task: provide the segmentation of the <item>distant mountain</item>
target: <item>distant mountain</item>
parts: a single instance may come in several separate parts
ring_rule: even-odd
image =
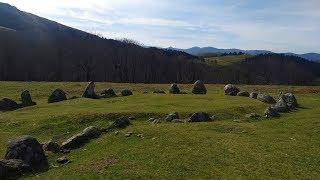
[[[214,53],[232,53],[236,52],[237,53],[242,52],[246,54],[255,55],[270,53],[274,53],[273,52],[265,50],[250,50],[232,49],[221,49],[213,47],[194,47],[186,49],[179,49],[171,47],[167,48],[170,49],[174,49],[188,53],[192,55],[200,55]],[[299,54],[289,53],[285,53],[283,54],[289,55],[301,57],[311,61],[319,61],[320,63],[320,54],[315,53]]]

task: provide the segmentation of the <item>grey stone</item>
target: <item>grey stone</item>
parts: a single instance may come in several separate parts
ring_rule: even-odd
[[[276,110],[271,107],[269,107],[265,110],[264,114],[266,118],[268,118],[279,117],[280,115]]]
[[[168,122],[170,122],[176,119],[179,119],[180,118],[178,113],[176,112],[172,113],[171,113],[166,116],[165,120]]]
[[[190,118],[188,121],[189,122],[203,122],[210,121],[211,119],[208,113],[202,112],[196,112],[198,113],[194,113]]]
[[[95,92],[95,83],[93,82],[89,82],[89,84],[87,85],[83,94],[82,97],[86,98],[95,99],[99,99],[99,97]]]
[[[51,152],[56,153],[60,152],[60,145],[56,142],[55,142],[52,140],[49,141],[43,144],[43,150]]]
[[[285,102],[290,109],[294,109],[298,107],[298,103],[296,98],[294,94],[292,93],[285,93],[281,95],[280,98],[281,99]]]
[[[206,94],[207,92],[207,90],[204,84],[201,80],[197,80],[193,85],[192,92],[194,94]]]
[[[8,98],[3,98],[0,102],[0,111],[9,111],[18,109],[20,107],[15,101]]]
[[[249,97],[250,96],[249,92],[245,91],[241,91],[236,95],[238,96]]]
[[[66,93],[61,89],[55,89],[49,97],[48,99],[48,103],[54,103],[63,101],[67,100]]]
[[[28,164],[19,159],[6,159],[4,160],[0,160],[0,179],[14,179],[18,178],[24,174],[29,172],[32,171],[32,170]]]
[[[131,124],[130,119],[128,117],[124,116],[125,117],[116,118],[118,119],[113,120],[109,126],[109,130],[111,128],[123,128]]]
[[[273,97],[267,94],[259,93],[257,97],[257,99],[265,103],[271,104],[276,103],[276,102]]]
[[[133,95],[132,91],[128,89],[125,89],[121,91],[121,95],[124,96],[129,96]]]
[[[240,91],[235,85],[231,84],[227,84],[224,88],[225,95],[236,96],[239,92]]]
[[[89,138],[90,139],[99,137],[101,134],[101,130],[98,128],[94,126],[89,126],[91,127],[88,127],[83,130],[83,134]]]
[[[257,97],[259,93],[255,92],[251,92],[249,97],[255,99],[257,99]]]
[[[107,89],[102,92],[101,93],[102,96],[105,97],[115,97],[116,95],[115,91],[113,89],[109,88],[110,89]]]
[[[65,149],[69,150],[76,149],[82,146],[89,141],[89,138],[83,133],[79,133],[75,135],[74,135],[70,138],[64,142],[62,143],[61,148],[61,149]]]
[[[249,119],[257,119],[261,116],[255,113],[249,113],[251,114],[246,114],[245,117]]]
[[[36,103],[32,101],[32,99],[29,91],[28,90],[24,90],[21,94],[21,99],[23,108],[24,107],[32,106],[36,105]]]
[[[180,94],[180,90],[177,84],[174,83],[173,85],[172,83],[169,89],[169,93],[174,94]]]
[[[6,153],[5,158],[6,159],[19,159],[30,166],[33,169],[43,169],[48,167],[48,162],[41,145],[36,139],[30,136],[23,136],[9,142]]]
[[[158,90],[156,90],[152,93],[157,94],[166,94],[166,92],[162,90],[156,89]]]
[[[57,163],[61,164],[65,164],[69,162],[69,160],[66,156],[62,156],[64,157],[61,157],[57,159]]]

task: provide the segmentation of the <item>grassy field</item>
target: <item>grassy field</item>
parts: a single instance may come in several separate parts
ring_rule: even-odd
[[[64,166],[60,166],[54,161],[62,155],[48,154],[51,169],[40,174],[23,177],[29,179],[73,179],[104,178],[111,177],[116,179],[127,178],[142,179],[157,178],[166,178],[181,179],[186,178],[269,179],[273,178],[290,179],[320,179],[320,87],[262,86],[239,86],[242,90],[266,92],[271,94],[276,98],[280,91],[294,91],[301,106],[297,111],[283,115],[279,118],[250,120],[245,118],[245,114],[253,112],[262,115],[267,105],[259,101],[243,97],[234,97],[224,96],[223,85],[207,85],[208,95],[190,95],[191,85],[180,85],[182,90],[189,93],[185,95],[157,94],[150,93],[156,89],[166,90],[170,85],[166,84],[157,85],[131,84],[97,83],[97,92],[110,87],[118,92],[125,87],[133,90],[134,96],[94,100],[81,98],[54,104],[46,104],[47,98],[54,88],[62,88],[67,92],[69,97],[81,95],[86,83],[52,83],[30,82],[0,82],[0,98],[8,97],[19,101],[20,92],[24,89],[28,89],[38,105],[10,112],[0,112],[0,153],[4,156],[8,139],[22,135],[29,134],[43,142],[57,135],[62,135],[62,141],[90,125],[106,127],[109,121],[116,117],[123,115],[134,116],[138,119],[132,121],[132,125],[123,130],[117,135],[112,131],[94,140],[80,149],[73,151],[67,155],[72,162]],[[166,114],[177,111],[184,119],[194,112],[203,111],[216,115],[217,119],[212,122],[179,124],[163,122],[159,124],[152,124],[146,121],[151,117],[164,118]],[[124,134],[130,131],[135,134],[127,139]],[[136,134],[143,134],[144,138],[137,137]],[[149,90],[148,94],[142,93]]]
[[[210,65],[226,66],[231,65],[234,63],[245,60],[246,58],[253,57],[252,55],[230,55],[226,56],[221,56],[211,57],[205,58],[205,62],[209,64]]]

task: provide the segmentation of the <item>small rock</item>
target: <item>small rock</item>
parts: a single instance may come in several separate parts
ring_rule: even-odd
[[[206,94],[207,92],[207,90],[204,84],[201,80],[197,80],[193,85],[192,92],[194,94]]]
[[[157,94],[166,94],[165,91],[161,90],[156,90],[152,93]]]
[[[125,89],[121,91],[121,95],[124,96],[129,96],[133,95],[132,91],[128,89]]]
[[[158,124],[161,123],[161,120],[159,119],[155,119],[151,122],[154,124]]]
[[[131,124],[130,119],[128,117],[124,116],[125,117],[121,117],[114,120],[110,123],[109,128],[109,129],[112,128],[123,128]]]
[[[101,92],[101,94],[104,98],[109,97],[115,97],[116,95],[115,91],[113,89],[109,88],[110,89],[107,89]]]
[[[43,148],[46,152],[47,151],[55,153],[58,153],[60,151],[60,147],[59,144],[51,140],[43,144]]]
[[[249,97],[250,96],[249,92],[245,91],[241,91],[236,95],[238,96]]]
[[[216,118],[216,116],[214,115],[210,117],[211,120],[215,120]]]
[[[177,84],[174,83],[173,85],[172,83],[169,89],[169,93],[174,94],[180,94],[180,90]]]
[[[133,132],[127,132],[125,135],[125,137],[131,137],[133,134]]]
[[[194,113],[190,118],[188,121],[189,122],[201,122],[210,121],[211,119],[208,113],[202,112],[197,112],[199,113]]]
[[[255,99],[257,99],[257,97],[259,93],[255,92],[251,92],[249,97]]]
[[[249,113],[251,114],[246,114],[245,117],[249,119],[256,119],[260,117],[261,116],[255,113]]]
[[[152,122],[157,119],[155,118],[149,118],[148,121],[150,122]]]
[[[265,110],[265,114],[264,112],[266,118],[271,118],[280,116],[278,112],[271,107],[269,107]]]
[[[257,99],[265,103],[267,103],[271,104],[276,103],[276,102],[273,97],[267,94],[259,93],[257,97]]]
[[[224,88],[225,95],[236,96],[239,92],[240,91],[235,85],[231,84],[227,84]]]
[[[57,159],[57,163],[61,164],[65,164],[69,162],[69,160],[66,156],[62,156],[64,157],[61,157]]]
[[[120,132],[119,131],[115,131],[115,135],[117,136]]]
[[[66,94],[63,90],[59,89],[55,89],[49,97],[48,99],[48,103],[54,103],[63,101],[67,100]]]
[[[179,119],[179,114],[176,112],[168,114],[166,118],[164,119],[168,122],[170,122],[174,120],[175,119]]]
[[[141,138],[145,138],[143,136],[143,134],[138,134],[137,137]]]

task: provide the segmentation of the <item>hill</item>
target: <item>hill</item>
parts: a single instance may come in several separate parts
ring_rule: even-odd
[[[194,47],[186,49],[179,49],[171,47],[167,49],[173,49],[181,51],[194,55],[200,55],[214,53],[218,54],[229,53],[237,53],[241,52],[250,55],[257,55],[269,53],[273,53],[273,52],[265,50],[250,50],[232,49],[221,49],[213,47]],[[299,54],[291,53],[283,53],[283,54],[295,56],[299,57],[312,61],[320,61],[320,54],[314,53]]]
[[[276,73],[274,68],[268,68],[267,74],[274,74],[269,81],[264,77],[260,77],[260,72],[251,73],[249,82],[246,74],[253,69],[261,69],[259,62],[250,63],[250,71],[248,65],[241,65],[241,71],[232,63],[225,66],[216,66],[207,62],[205,58],[192,55],[185,52],[173,49],[162,49],[151,47],[146,48],[131,40],[126,40],[120,41],[108,39],[66,26],[26,12],[21,11],[14,7],[0,2],[0,80],[10,81],[96,81],[144,83],[170,83],[174,82],[187,83],[191,83],[198,79],[212,83],[247,83],[294,84],[313,85],[319,83],[318,70],[313,67],[319,67],[319,63],[305,63],[303,59],[291,56],[265,56],[272,59],[265,63],[273,64],[282,69],[282,72],[289,74],[294,72],[295,77],[288,80],[283,78],[288,76],[283,73]],[[290,59],[292,67],[280,62],[279,59]],[[237,60],[236,56],[229,58],[228,61],[233,62]],[[248,60],[244,57],[244,61]]]

